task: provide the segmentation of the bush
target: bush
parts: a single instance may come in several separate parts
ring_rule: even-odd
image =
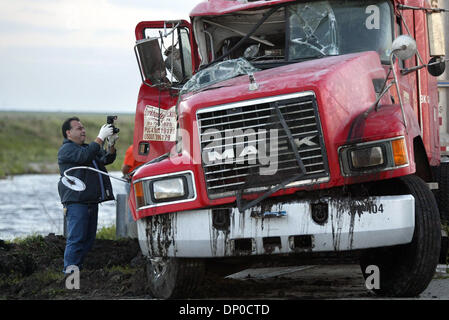
[[[116,240],[116,228],[114,224],[113,226],[107,227],[103,227],[97,231],[96,239],[109,240]]]

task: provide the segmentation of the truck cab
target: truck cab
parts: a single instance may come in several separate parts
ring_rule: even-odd
[[[144,21],[137,24],[135,52],[142,80],[137,103],[134,136],[134,157],[145,164],[133,173],[130,203],[138,228],[139,244],[148,261],[148,283],[152,295],[161,298],[189,297],[205,273],[237,266],[243,268],[252,262],[305,263],[306,259],[351,254],[359,261],[365,278],[369,276],[368,267],[375,266],[380,269],[380,286],[372,291],[382,296],[416,296],[426,288],[434,273],[440,255],[441,229],[446,194],[438,193],[436,199],[429,187],[447,179],[441,173],[438,128],[438,101],[436,76],[444,72],[444,39],[440,22],[441,11],[423,0],[290,1],[210,0],[199,3],[190,13],[191,21]]]

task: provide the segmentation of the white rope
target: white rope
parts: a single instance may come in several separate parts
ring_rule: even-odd
[[[90,167],[84,166],[80,166],[76,167],[73,167],[68,169],[64,171],[64,177],[70,181],[71,181],[71,177],[66,175],[69,171],[80,169],[84,169],[94,171],[118,180],[128,183],[128,180],[116,177],[109,174],[100,170],[95,169]]]

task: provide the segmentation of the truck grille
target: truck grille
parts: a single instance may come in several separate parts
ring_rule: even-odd
[[[202,165],[209,197],[214,198],[236,195],[236,191],[243,190],[247,192],[257,191],[266,189],[302,172],[302,176],[288,186],[316,183],[327,181],[329,173],[322,131],[317,108],[316,97],[312,91],[246,101],[197,110],[197,116],[202,158]],[[287,132],[284,130],[276,109],[276,104],[281,113],[294,141],[296,148],[291,145]],[[298,151],[306,172],[301,171],[294,149]],[[264,158],[263,155],[272,156],[272,158]]]

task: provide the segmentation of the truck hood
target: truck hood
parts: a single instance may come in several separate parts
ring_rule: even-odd
[[[253,73],[258,86],[258,90],[250,90],[250,80],[248,74],[214,84],[199,91],[186,94],[182,96],[181,111],[192,108],[200,108],[230,103],[243,100],[257,99],[257,98],[302,91],[312,90],[324,100],[335,99],[343,109],[351,108],[354,103],[362,104],[371,103],[375,100],[375,93],[372,79],[385,78],[385,72],[381,64],[378,54],[374,52],[361,53],[330,57],[293,64],[261,71]]]
[[[183,95],[179,107],[179,123],[182,128],[192,128],[193,132],[197,132],[197,111],[208,107],[223,106],[237,102],[253,100],[259,101],[263,98],[285,95],[300,92],[314,92],[316,99],[321,126],[324,131],[324,141],[329,159],[338,159],[338,148],[343,145],[364,139],[376,139],[363,130],[364,126],[360,124],[353,130],[355,121],[371,107],[376,99],[376,94],[373,79],[385,79],[386,73],[376,52],[360,53],[324,58],[256,72],[254,76],[259,88],[255,90],[249,90],[250,82],[248,75],[241,76],[215,84],[200,92]],[[184,137],[196,146],[198,137]],[[338,176],[338,172],[331,172],[331,176]]]

